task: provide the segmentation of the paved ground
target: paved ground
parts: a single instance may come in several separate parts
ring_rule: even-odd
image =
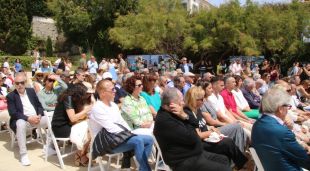
[[[42,147],[43,146],[38,143],[34,142],[34,143],[27,144],[27,146],[29,158],[31,162],[31,166],[22,166],[19,161],[19,157],[18,148],[17,144],[15,144],[14,149],[11,149],[10,144],[10,137],[8,132],[3,132],[5,133],[0,133],[0,171],[18,170],[29,171],[60,171],[62,170],[59,165],[58,160],[56,155],[52,156],[49,157],[47,162],[44,161],[44,156],[42,151]],[[73,162],[74,160],[73,154],[72,156],[68,156],[64,161],[66,167],[65,170],[76,171],[85,171],[88,169],[85,167],[76,167]],[[112,165],[112,169],[108,169],[113,171],[118,169],[115,168],[115,165]],[[100,169],[96,167],[92,170],[96,171]]]

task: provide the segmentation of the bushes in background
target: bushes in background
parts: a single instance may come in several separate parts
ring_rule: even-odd
[[[23,67],[23,70],[27,71],[31,71],[31,64],[33,63],[34,59],[33,57],[29,56],[0,56],[0,62],[2,67],[3,62],[5,57],[9,57],[9,63],[11,68],[14,67],[14,63],[16,58],[20,59],[20,61]],[[52,65],[57,59],[57,57],[47,57],[46,59],[50,61],[51,61]]]

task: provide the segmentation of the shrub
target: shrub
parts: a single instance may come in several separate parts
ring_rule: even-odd
[[[22,65],[23,69],[23,70],[27,71],[31,71],[31,64],[33,63],[34,59],[33,57],[29,56],[0,56],[1,65],[2,67],[3,62],[5,57],[9,57],[9,62],[11,69],[14,65],[15,59],[19,58]],[[46,59],[50,61],[51,61],[52,65],[57,59],[57,57],[47,57]]]
[[[51,57],[49,56],[53,56],[53,48],[52,41],[50,37],[51,36],[48,36],[46,44],[46,56]]]

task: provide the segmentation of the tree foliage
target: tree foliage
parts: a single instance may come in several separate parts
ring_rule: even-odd
[[[53,46],[52,41],[49,35],[46,42],[46,56],[50,57],[53,56]]]
[[[309,45],[304,44],[302,40],[302,35],[308,35],[307,30],[309,27],[310,10],[309,6],[295,1],[290,4],[272,4],[258,5],[249,0],[247,2],[245,6],[240,6],[239,0],[234,0],[210,11],[203,11],[190,18],[191,24],[191,28],[190,35],[184,40],[184,48],[196,54],[206,54],[224,57],[231,55],[242,55],[251,56],[264,55],[267,57],[280,56],[285,57],[298,56],[305,48],[309,48]]]
[[[72,42],[77,45],[81,46],[86,51],[94,52],[98,55],[109,55],[113,54],[117,47],[109,42],[108,37],[107,30],[114,26],[114,19],[120,15],[124,15],[135,10],[136,0],[94,0],[90,1],[86,0],[55,0],[53,4],[50,5],[53,7],[58,28],[63,31],[66,37]]]
[[[180,1],[176,0],[171,1],[167,0],[140,0],[138,10],[136,13],[130,13],[124,16],[120,16],[116,19],[114,28],[110,29],[109,34],[112,42],[120,44],[122,49],[142,49],[146,52],[165,53],[182,53],[183,48],[182,47],[186,31],[188,30],[189,26],[187,22],[187,14],[185,9],[181,6]]]
[[[30,24],[27,17],[26,10],[26,4],[24,0],[0,0],[0,50],[1,50],[7,53],[14,54],[12,55],[23,54],[27,49],[27,42],[30,37],[31,37]]]

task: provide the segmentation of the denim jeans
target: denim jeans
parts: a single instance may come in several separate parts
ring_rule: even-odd
[[[153,140],[154,139],[150,136],[146,135],[137,135],[132,137],[124,143],[119,146],[113,150],[113,153],[118,153],[134,150],[135,156],[140,166],[139,167],[139,171],[151,171],[151,169],[148,163],[148,158],[152,150]]]

